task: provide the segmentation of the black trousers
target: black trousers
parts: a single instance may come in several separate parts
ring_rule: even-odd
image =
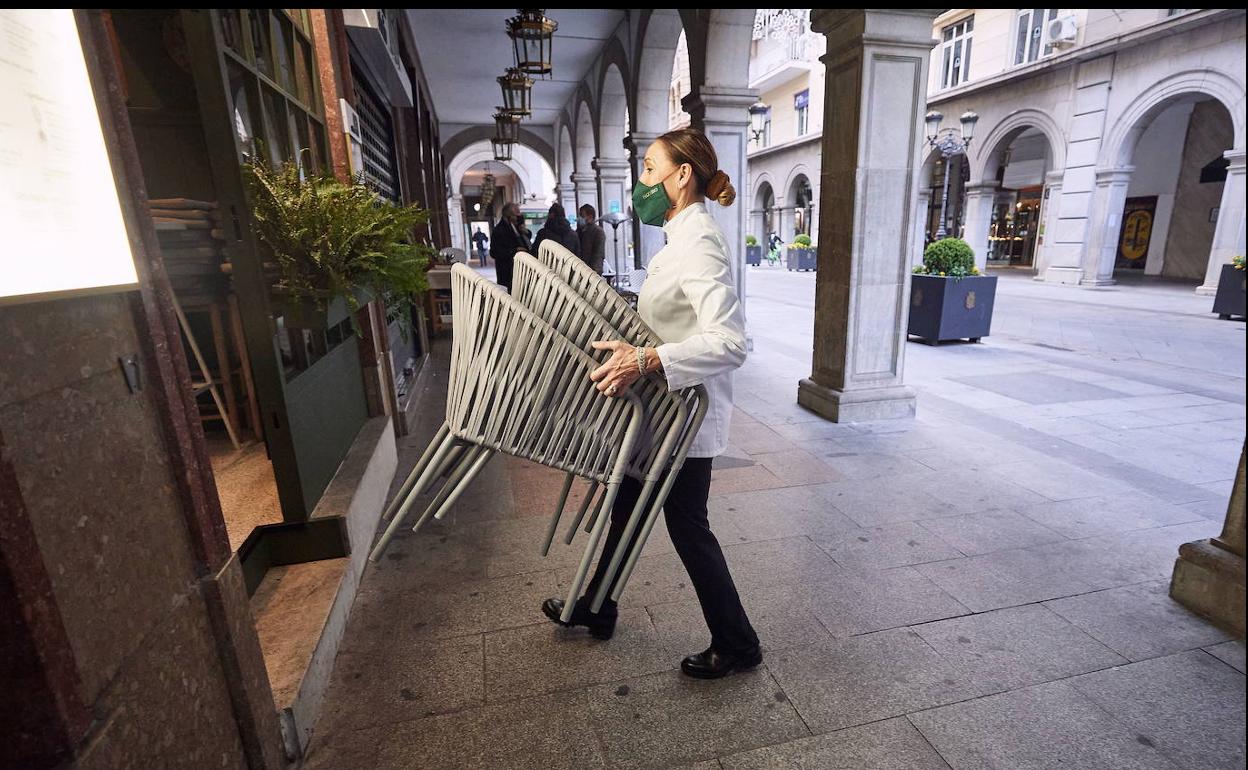
[[[715,649],[729,654],[750,652],[759,645],[759,640],[746,615],[719,543],[709,526],[707,504],[710,486],[712,458],[688,458],[677,476],[664,506],[664,515],[670,537],[696,591]],[[601,584],[612,553],[618,544],[642,489],[642,482],[626,477],[613,504],[610,525],[596,571],[582,601],[588,604]],[[606,613],[616,613],[615,604],[608,597],[601,610]],[[630,550],[640,533],[640,524],[630,540]]]
[[[507,289],[508,293],[511,293],[513,277],[514,257],[506,257],[504,258],[495,258],[495,265],[496,269],[497,283]]]

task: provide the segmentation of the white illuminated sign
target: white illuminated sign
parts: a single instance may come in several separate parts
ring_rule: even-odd
[[[138,285],[136,272],[73,13],[66,9],[0,10],[0,304],[31,301],[79,292],[126,289]]]

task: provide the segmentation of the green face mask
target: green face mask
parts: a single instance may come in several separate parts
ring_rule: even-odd
[[[670,209],[672,205],[663,185],[663,183],[674,171],[654,185],[646,185],[638,180],[632,194],[632,202],[634,212],[642,223],[654,226],[660,226],[664,224],[666,212]]]

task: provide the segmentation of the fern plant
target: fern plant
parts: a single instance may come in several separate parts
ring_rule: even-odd
[[[344,183],[329,174],[304,177],[296,165],[290,162],[274,169],[260,160],[244,164],[244,176],[249,190],[253,221],[261,244],[278,266],[279,275],[273,289],[297,302],[308,302],[323,311],[334,297],[342,297],[354,315],[360,304],[355,291],[360,288],[383,300],[398,316],[405,335],[410,329],[410,311],[415,298],[428,289],[426,273],[435,249],[414,239],[413,228],[428,222],[428,212],[416,206],[403,206],[384,200],[360,182]]]

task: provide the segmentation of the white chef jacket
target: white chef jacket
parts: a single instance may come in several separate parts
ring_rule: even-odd
[[[647,265],[647,277],[639,291],[638,310],[644,322],[665,342],[657,347],[669,390],[675,391],[703,383],[709,395],[708,413],[689,451],[689,457],[715,457],[727,449],[733,400],[732,372],[746,360],[746,342],[743,313],[730,268],[730,249],[726,237],[703,203],[691,204],[663,225],[668,242]]]

